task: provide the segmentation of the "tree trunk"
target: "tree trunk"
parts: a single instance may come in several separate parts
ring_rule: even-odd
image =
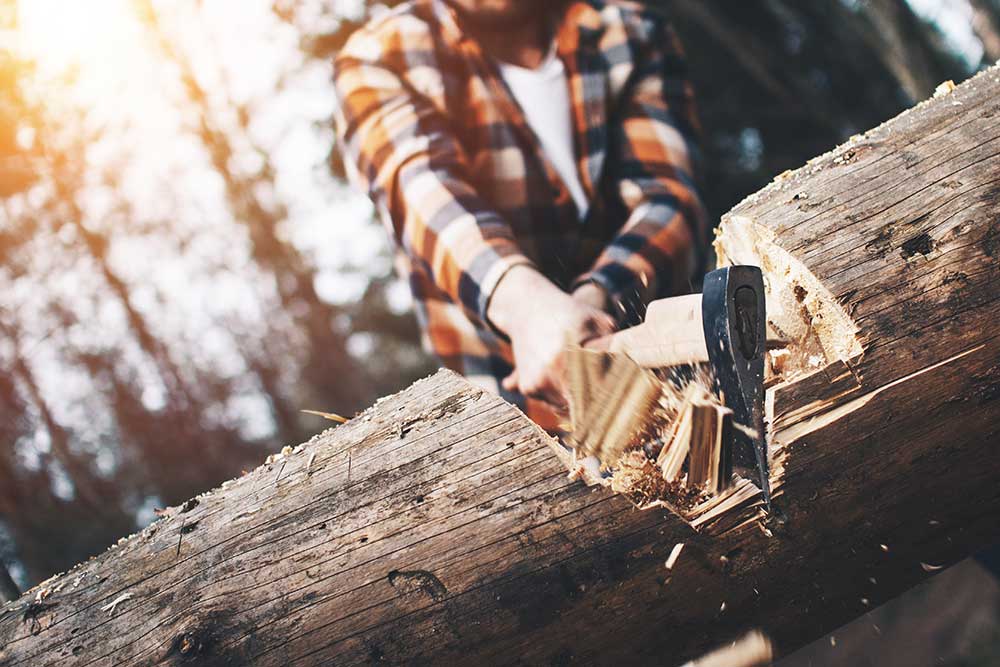
[[[867,15],[871,21],[873,30],[863,31],[871,47],[878,52],[886,68],[892,72],[911,100],[920,100],[930,95],[941,81],[947,79],[947,69],[941,66],[940,56],[929,42],[927,28],[913,10],[907,0],[870,0],[867,4]]]
[[[991,0],[969,0],[972,11],[972,26],[973,30],[982,43],[985,62],[997,62],[1000,58],[1000,7]]]
[[[994,450],[1000,422],[1000,340],[992,327],[998,298],[1000,235],[1000,70],[994,67],[954,90],[781,177],[724,218],[717,243],[723,259],[762,264],[768,281],[771,332],[789,342],[782,368],[769,379],[768,405],[775,512],[768,517],[759,503],[732,509],[697,530],[664,508],[638,510],[609,490],[572,481],[551,449],[560,447],[511,406],[446,371],[422,381],[336,429],[179,509],[101,556],[49,581],[4,608],[0,620],[0,665],[287,665],[387,663],[676,664],[757,624],[785,651],[803,645],[992,541],[998,526],[1000,459]],[[685,545],[670,569],[664,563],[679,542]]]
[[[20,596],[20,592],[16,584],[12,578],[4,564],[0,561],[0,601],[7,602],[11,602],[16,600]]]

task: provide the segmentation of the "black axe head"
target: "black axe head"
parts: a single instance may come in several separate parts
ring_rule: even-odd
[[[721,268],[707,274],[703,283],[702,316],[706,347],[716,387],[725,405],[733,411],[733,421],[755,432],[755,437],[740,429],[733,429],[733,466],[758,477],[766,506],[771,507],[768,466],[763,414],[763,399],[764,357],[766,345],[766,312],[762,274],[759,267],[742,265]]]

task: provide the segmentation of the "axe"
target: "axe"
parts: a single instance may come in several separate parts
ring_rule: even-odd
[[[733,422],[744,427],[732,429],[734,466],[758,478],[766,505],[770,507],[770,495],[767,456],[763,418],[763,387],[766,322],[764,288],[761,270],[755,266],[729,266],[712,271],[705,276],[702,293],[662,299],[649,303],[644,322],[585,345],[615,353],[624,353],[640,366],[647,368],[663,368],[697,364],[709,364],[715,387],[727,407],[733,411]]]

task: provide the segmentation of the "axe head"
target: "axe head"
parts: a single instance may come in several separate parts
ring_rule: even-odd
[[[768,466],[763,415],[763,398],[764,359],[766,344],[766,315],[763,280],[760,268],[753,266],[728,266],[708,273],[704,279],[702,301],[702,323],[709,362],[713,372],[715,385],[725,405],[733,411],[733,422],[748,427],[748,431],[733,429],[733,463],[735,468],[751,478],[758,478],[768,510],[771,505]]]

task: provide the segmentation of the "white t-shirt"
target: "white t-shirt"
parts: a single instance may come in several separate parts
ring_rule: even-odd
[[[554,42],[543,63],[533,70],[502,62],[498,63],[501,76],[507,84],[524,113],[528,124],[540,140],[544,153],[565,184],[577,207],[581,220],[585,215],[589,205],[579,177],[573,146],[573,133],[568,84],[563,62],[557,57]]]

